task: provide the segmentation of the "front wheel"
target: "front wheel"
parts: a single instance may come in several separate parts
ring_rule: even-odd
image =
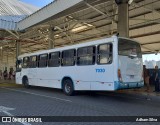
[[[69,79],[65,79],[63,82],[63,92],[67,95],[72,96],[74,93],[73,83],[72,80]]]

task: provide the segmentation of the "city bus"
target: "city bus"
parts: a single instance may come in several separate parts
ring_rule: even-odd
[[[109,38],[105,38],[93,41],[57,48],[42,51],[28,54],[19,55],[16,62],[16,84],[23,84],[27,88],[30,86],[35,86],[48,87],[62,89],[66,95],[73,95],[75,91],[114,91],[122,89],[139,88],[144,86],[143,77],[143,69],[141,48],[139,43],[131,39],[114,36]]]

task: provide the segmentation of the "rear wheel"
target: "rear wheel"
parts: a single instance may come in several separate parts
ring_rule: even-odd
[[[64,79],[66,80],[63,80],[63,92],[67,95],[72,96],[74,93],[73,83],[72,80],[68,79]]]
[[[23,78],[23,84],[25,88],[29,88],[30,87],[29,83],[28,78],[24,77],[26,78]]]

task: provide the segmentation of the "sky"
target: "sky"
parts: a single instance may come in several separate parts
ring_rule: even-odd
[[[41,8],[48,4],[52,2],[54,0],[20,0],[23,2],[36,6],[40,8]]]
[[[153,61],[151,60],[160,61],[160,53],[156,54],[158,55],[153,54],[149,54],[143,55],[143,61],[147,60],[148,61]]]
[[[143,55],[143,65],[146,65],[147,70],[148,69],[152,69],[157,65],[160,69],[160,53],[156,55],[154,54]]]

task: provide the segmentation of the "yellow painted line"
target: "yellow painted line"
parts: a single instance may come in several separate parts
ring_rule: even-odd
[[[0,87],[24,87],[21,85],[16,84],[14,83],[0,83]]]

